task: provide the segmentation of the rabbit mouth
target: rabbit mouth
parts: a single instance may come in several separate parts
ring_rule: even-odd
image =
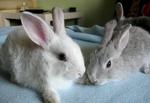
[[[65,70],[64,76],[66,79],[73,80],[77,79],[83,76],[84,72],[83,73],[79,70],[75,69],[71,69],[67,67],[66,68],[66,72]]]
[[[85,84],[89,84],[96,85],[98,84],[98,80],[93,76],[92,76],[87,73],[86,72],[87,78],[85,82]]]

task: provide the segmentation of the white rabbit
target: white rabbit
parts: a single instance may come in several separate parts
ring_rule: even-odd
[[[150,36],[149,32],[139,27],[133,26],[130,25],[132,24],[128,24],[117,27],[117,21],[113,20],[106,24],[105,29],[107,31],[105,35],[107,35],[104,39],[104,45],[97,49],[91,55],[88,67],[87,68],[85,75],[81,78],[80,82],[94,84],[99,84],[101,85],[106,83],[110,81],[120,80],[128,76],[128,74],[131,74],[139,71],[145,73],[150,73]],[[108,36],[108,35],[112,35],[113,36]]]
[[[60,100],[57,91],[57,89],[65,89],[65,85],[66,86],[70,85],[73,81],[82,76],[85,71],[85,67],[83,57],[80,48],[66,33],[64,25],[64,16],[62,10],[59,8],[55,8],[52,13],[54,26],[54,31],[50,28],[46,22],[39,17],[33,14],[28,12],[24,12],[21,16],[21,21],[23,25],[23,27],[17,27],[19,28],[10,33],[5,43],[2,45],[0,57],[2,65],[2,69],[10,73],[11,77],[12,80],[17,83],[24,86],[32,88],[36,90],[40,93],[41,93],[46,103],[60,103]]]

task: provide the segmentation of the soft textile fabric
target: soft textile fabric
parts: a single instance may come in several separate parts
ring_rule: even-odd
[[[150,75],[146,75],[139,73],[137,73],[131,76],[127,79],[120,81],[112,82],[105,85],[100,86],[96,86],[80,85],[76,84],[72,85],[72,87],[66,90],[59,91],[62,103],[150,103],[150,85],[149,87],[150,81]],[[5,79],[1,77],[0,78],[0,103],[42,103],[41,100],[40,96],[34,91],[27,88],[25,88],[18,86],[15,84],[13,84]]]
[[[96,26],[91,27],[93,28],[88,28],[77,26],[69,26],[66,28],[67,34],[73,38],[73,39],[78,40],[90,42],[95,43],[100,43],[100,42],[102,38],[101,38],[104,34],[104,28],[100,26],[94,25]],[[7,36],[7,34],[18,27],[19,26],[15,26],[13,27],[4,27],[0,28],[0,43],[2,44]],[[100,32],[95,32],[98,31]]]
[[[112,82],[101,86],[92,86],[78,85],[74,85],[69,89],[65,91],[60,91],[60,94],[62,99],[62,103],[150,103],[150,75],[146,75],[141,73],[136,73],[126,79],[125,80]]]
[[[77,32],[67,28],[66,30],[69,36],[70,36],[74,39],[78,40],[85,41],[93,43],[100,43],[101,39],[102,39],[101,36],[94,35],[87,33]]]
[[[83,33],[96,35],[103,36],[104,34],[104,27],[97,25],[95,25],[91,27],[82,27],[78,25],[74,25],[72,26],[67,26],[66,28],[73,30],[73,31]]]

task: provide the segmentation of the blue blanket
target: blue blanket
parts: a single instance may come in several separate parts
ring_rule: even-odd
[[[101,37],[103,36],[104,32],[103,33],[104,29],[105,28],[98,26],[94,26],[91,28],[86,28],[78,26],[68,26],[66,29],[68,35],[71,36],[74,40],[78,40],[85,41],[93,43],[100,43],[101,41]],[[7,34],[16,28],[18,27],[16,26],[12,27],[6,27],[0,28],[0,43],[2,44],[7,36]],[[100,30],[98,31],[102,31],[101,32],[96,32],[96,27],[97,29],[97,31]]]
[[[99,86],[92,86],[78,85],[74,85],[68,90],[64,91],[60,91],[61,96],[62,100],[62,103],[150,103],[150,75],[145,75],[140,73],[136,73],[126,79],[125,80],[112,82],[105,85]]]
[[[139,73],[137,73],[131,76],[127,79],[120,81],[112,82],[105,85],[100,86],[96,86],[82,85],[75,84],[70,88],[66,90],[59,91],[60,96],[62,101],[62,103],[149,103],[150,101],[150,85],[149,87],[150,81],[150,75],[146,75]],[[37,95],[35,91],[25,88],[21,87],[11,83],[4,78],[0,77],[0,103],[42,103],[41,100],[41,99],[38,94]]]
[[[111,82],[105,85],[99,86],[81,85],[77,84],[73,84],[71,88],[64,90],[58,91],[60,95],[62,103],[150,103],[150,75],[146,75],[141,73],[136,73],[121,81]],[[3,73],[4,77],[0,76],[0,103],[42,103],[41,100],[40,96],[33,90],[27,88],[21,87],[8,81],[6,77],[8,76],[4,74]],[[71,26],[73,27],[67,28],[67,32],[81,47],[84,53],[85,58],[86,57],[88,56],[90,52],[88,51],[92,48],[93,49],[97,47],[99,45],[100,41],[96,41],[99,39],[95,39],[95,41],[91,40],[92,41],[88,40],[86,36],[90,34],[93,38],[92,32],[93,33],[92,29],[89,33],[90,28],[84,28],[80,27],[78,28],[84,31],[80,32],[75,30],[76,26],[75,27]],[[3,43],[6,37],[5,34],[7,34],[7,32],[14,28],[1,28],[0,31],[0,42]],[[97,34],[93,36],[95,37],[101,38],[99,33],[99,37]],[[82,33],[87,34],[87,35],[83,36]],[[76,34],[79,34],[78,36],[76,38]],[[82,39],[78,37],[80,37],[80,35],[81,35]],[[97,28],[98,29],[97,31],[101,29]],[[102,29],[101,34],[103,31]],[[84,39],[85,36],[85,41]]]

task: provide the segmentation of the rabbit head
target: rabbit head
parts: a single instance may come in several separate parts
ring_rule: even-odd
[[[44,58],[48,61],[47,64],[51,70],[49,70],[51,75],[51,79],[53,76],[54,78],[57,77],[69,79],[76,79],[81,76],[82,76],[85,71],[85,69],[83,57],[79,46],[66,34],[64,22],[64,16],[63,11],[59,8],[54,8],[52,13],[53,21],[53,31],[51,28],[46,22],[39,17],[33,14],[28,12],[24,12],[21,17],[21,20],[24,28],[28,36],[32,41],[33,42],[41,48],[42,52],[42,56]],[[42,58],[41,57],[41,62],[42,60]]]
[[[129,37],[129,30],[131,26],[132,25],[128,24],[127,25],[120,27],[120,31],[115,31],[115,26],[111,28],[110,28],[111,26],[109,26],[110,31],[111,32],[104,32],[107,33],[112,33],[112,38],[108,40],[107,38],[103,38],[106,39],[107,43],[104,44],[106,45],[102,47],[97,49],[96,51],[91,54],[90,62],[87,68],[87,69],[86,73],[90,83],[95,84],[102,84],[100,85],[107,83],[109,81],[117,80],[120,79],[121,71],[122,71],[123,61],[121,56],[123,51],[126,47],[128,43]],[[107,30],[108,28],[107,28],[108,26],[107,25],[105,29]],[[112,23],[110,24],[112,25]]]

